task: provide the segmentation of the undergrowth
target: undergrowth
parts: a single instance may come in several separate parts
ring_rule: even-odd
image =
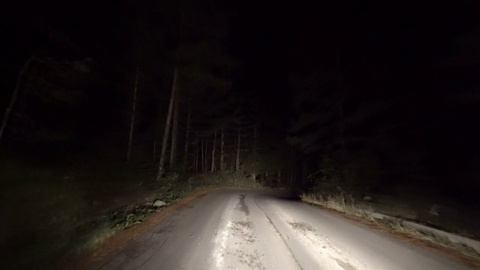
[[[368,213],[372,210],[365,206],[359,207],[355,200],[352,196],[343,193],[331,194],[322,194],[318,195],[312,194],[307,194],[305,193],[301,195],[302,201],[313,204],[318,205],[341,212],[357,216],[368,217]]]
[[[346,195],[342,193],[328,195],[324,195],[307,194],[305,193],[301,195],[301,200],[308,203],[320,206],[350,215],[364,218],[391,231],[405,235],[411,238],[427,241],[434,243],[477,259],[480,259],[480,254],[474,249],[462,243],[456,242],[444,237],[432,233],[422,232],[411,227],[405,225],[401,219],[395,218],[377,218],[372,215],[373,213],[372,209],[365,205],[360,205],[356,203],[352,196]]]
[[[156,198],[168,204],[173,204],[196,190],[206,187],[262,188],[261,184],[253,182],[242,174],[238,173],[218,172],[202,174],[190,174],[170,171],[160,182],[155,181],[156,168],[147,166],[137,167],[116,164],[85,167],[48,167],[19,162],[3,161],[0,165],[0,180],[3,188],[0,192],[3,217],[9,222],[0,225],[3,235],[0,241],[2,252],[0,264],[8,269],[47,268],[55,262],[79,252],[93,248],[116,233],[141,222],[157,209],[151,205]]]

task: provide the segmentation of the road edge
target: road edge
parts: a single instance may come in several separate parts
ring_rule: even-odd
[[[80,270],[85,269],[94,269],[94,265],[104,258],[116,253],[127,245],[129,241],[139,236],[154,226],[170,217],[173,214],[181,209],[194,200],[221,189],[217,187],[205,187],[197,190],[193,191],[187,196],[176,202],[165,207],[160,208],[148,216],[143,222],[127,228],[114,234],[106,239],[100,244],[91,250],[85,251],[73,257],[61,262],[54,268],[57,269],[76,269]]]
[[[451,245],[443,244],[426,236],[430,235],[436,237],[436,239],[445,239],[450,242],[465,246],[471,249],[478,254],[480,254],[477,248],[480,248],[480,241],[461,236],[413,222],[362,209],[362,214],[351,213],[346,211],[341,211],[335,208],[330,208],[315,201],[302,197],[300,201],[307,204],[324,209],[344,217],[358,223],[363,224],[373,229],[379,230],[386,233],[409,242],[442,252],[449,256],[466,264],[476,269],[480,269],[480,256],[467,253],[455,248]],[[394,229],[395,225],[402,226],[408,230],[398,230]],[[393,226],[390,224],[396,224]],[[423,237],[418,236],[423,235]]]
[[[382,214],[374,212],[368,213],[373,217],[380,220],[388,220],[398,222],[402,225],[409,228],[419,231],[423,233],[430,234],[440,238],[444,238],[454,243],[464,245],[474,250],[480,254],[480,241],[479,241],[459,235],[434,228],[421,224]]]

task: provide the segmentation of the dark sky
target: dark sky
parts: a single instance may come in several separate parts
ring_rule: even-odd
[[[237,85],[244,91],[254,93],[262,100],[271,99],[272,93],[282,104],[290,99],[288,79],[293,73],[304,73],[314,69],[330,72],[335,68],[335,53],[338,48],[344,66],[350,70],[350,79],[360,81],[359,86],[379,78],[400,78],[411,73],[422,73],[437,72],[436,67],[455,53],[455,41],[479,25],[479,4],[475,1],[318,1],[237,1],[221,1],[221,6],[232,14],[228,44],[229,51],[245,65],[236,74]],[[131,37],[127,33],[138,19],[135,10],[138,5],[136,1],[101,2],[97,1],[24,1],[3,1],[2,16],[3,45],[9,50],[2,58],[9,67],[5,67],[6,81],[4,85],[11,88],[12,80],[27,56],[33,54],[43,54],[61,58],[79,58],[88,56],[106,61],[117,61],[115,54],[122,54],[131,47]],[[64,51],[57,46],[52,46],[52,39],[71,39],[72,47]]]
[[[339,47],[347,62],[352,62],[355,68],[370,67],[380,69],[414,69],[422,66],[435,64],[443,57],[448,57],[448,52],[456,38],[469,31],[479,23],[477,6],[465,1],[387,1],[343,1],[339,4],[331,4],[335,1],[290,1],[290,3],[274,1],[264,1],[256,3],[242,1],[243,8],[234,28],[236,29],[234,38],[241,54],[258,77],[262,73],[267,73],[267,78],[278,76],[279,69],[288,71],[303,66],[307,69],[314,67],[331,68],[334,48]]]
[[[351,85],[352,91],[362,91],[374,84],[388,84],[392,85],[408,84],[429,85],[421,90],[426,92],[441,91],[444,85],[469,84],[472,77],[460,78],[450,70],[444,71],[443,64],[458,54],[461,48],[456,47],[459,39],[479,25],[479,4],[474,1],[240,1],[238,14],[232,28],[231,47],[245,62],[240,81],[243,91],[253,91],[265,104],[269,104],[276,113],[289,113],[285,106],[292,98],[294,91],[289,83],[289,77],[293,74],[307,74],[313,70],[328,73],[335,72],[335,56],[338,48],[343,68],[347,71],[345,80]],[[397,91],[390,86],[384,92]]]
[[[231,44],[241,56],[254,63],[258,67],[280,63],[291,64],[295,61],[317,60],[320,55],[324,55],[337,41],[347,51],[355,54],[363,53],[365,58],[380,59],[382,54],[398,61],[405,56],[417,57],[421,54],[432,56],[444,47],[445,43],[468,30],[478,22],[477,14],[479,5],[474,1],[361,1],[273,1],[248,1],[232,1],[229,7],[234,15],[231,33]],[[68,35],[77,43],[87,46],[91,50],[102,50],[94,45],[112,42],[112,45],[123,46],[120,32],[136,21],[135,1],[117,1],[113,3],[93,1],[25,1],[3,1],[8,4],[2,14],[2,25],[11,31],[7,45],[17,47],[32,38],[24,35],[33,28],[38,31],[43,27],[50,25]],[[312,55],[313,49],[318,52]],[[14,35],[17,39],[12,41]]]

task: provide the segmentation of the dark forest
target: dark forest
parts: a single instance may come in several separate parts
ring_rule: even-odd
[[[103,226],[121,230],[143,220],[150,210],[138,210],[134,221],[117,213],[127,213],[145,200],[159,199],[171,205],[199,189],[224,187],[287,190],[300,198],[329,198],[340,195],[346,203],[366,202],[380,212],[416,221],[474,238],[479,239],[480,142],[480,5],[475,1],[220,1],[216,0],[116,1],[7,1],[0,2],[0,30],[3,52],[0,57],[0,155],[1,207],[0,242],[4,264],[12,268],[26,268],[37,263],[45,268],[53,262],[89,249],[104,238]]]

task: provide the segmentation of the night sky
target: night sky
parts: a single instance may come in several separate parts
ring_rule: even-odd
[[[455,91],[453,85],[461,85],[466,88],[476,78],[467,74],[457,74],[468,70],[446,72],[443,67],[460,53],[466,55],[473,54],[471,58],[465,56],[461,61],[469,61],[469,65],[478,65],[478,52],[464,50],[458,44],[463,35],[473,31],[473,35],[478,35],[478,4],[466,1],[416,1],[415,3],[407,1],[339,1],[308,1],[300,3],[293,1],[288,2],[266,1],[249,3],[243,0],[234,24],[230,43],[233,49],[245,62],[240,83],[247,85],[241,90],[256,92],[266,105],[278,106],[279,111],[285,110],[284,101],[289,100],[294,90],[287,82],[292,73],[308,73],[315,69],[325,74],[334,72],[336,49],[340,50],[342,64],[348,71],[348,80],[352,81],[351,91],[362,91],[374,84],[396,84],[408,80],[413,84],[431,85],[417,91],[428,92]],[[386,92],[402,90],[381,89],[380,91]],[[272,103],[272,95],[279,99]]]
[[[228,39],[225,43],[231,53],[244,64],[237,74],[239,83],[245,84],[244,91],[261,92],[264,97],[274,92],[280,94],[287,88],[283,80],[291,70],[302,72],[313,68],[327,70],[332,69],[336,47],[341,49],[341,54],[358,79],[368,80],[369,76],[378,77],[401,76],[406,73],[422,72],[429,73],[429,69],[438,67],[458,50],[455,46],[464,35],[478,27],[478,4],[474,1],[365,1],[305,1],[301,3],[294,1],[232,1],[212,4],[227,13],[229,26]],[[8,52],[3,58],[5,63],[16,64],[15,68],[5,68],[13,74],[29,54],[48,55],[66,59],[71,58],[91,57],[97,60],[104,58],[113,61],[132,46],[132,37],[129,33],[141,16],[142,5],[150,4],[154,1],[135,2],[131,1],[118,1],[114,4],[91,1],[42,1],[3,1],[2,20],[3,43]],[[55,39],[69,38],[72,47],[63,52],[60,47],[53,50]],[[158,14],[156,20],[161,21],[164,14]]]

